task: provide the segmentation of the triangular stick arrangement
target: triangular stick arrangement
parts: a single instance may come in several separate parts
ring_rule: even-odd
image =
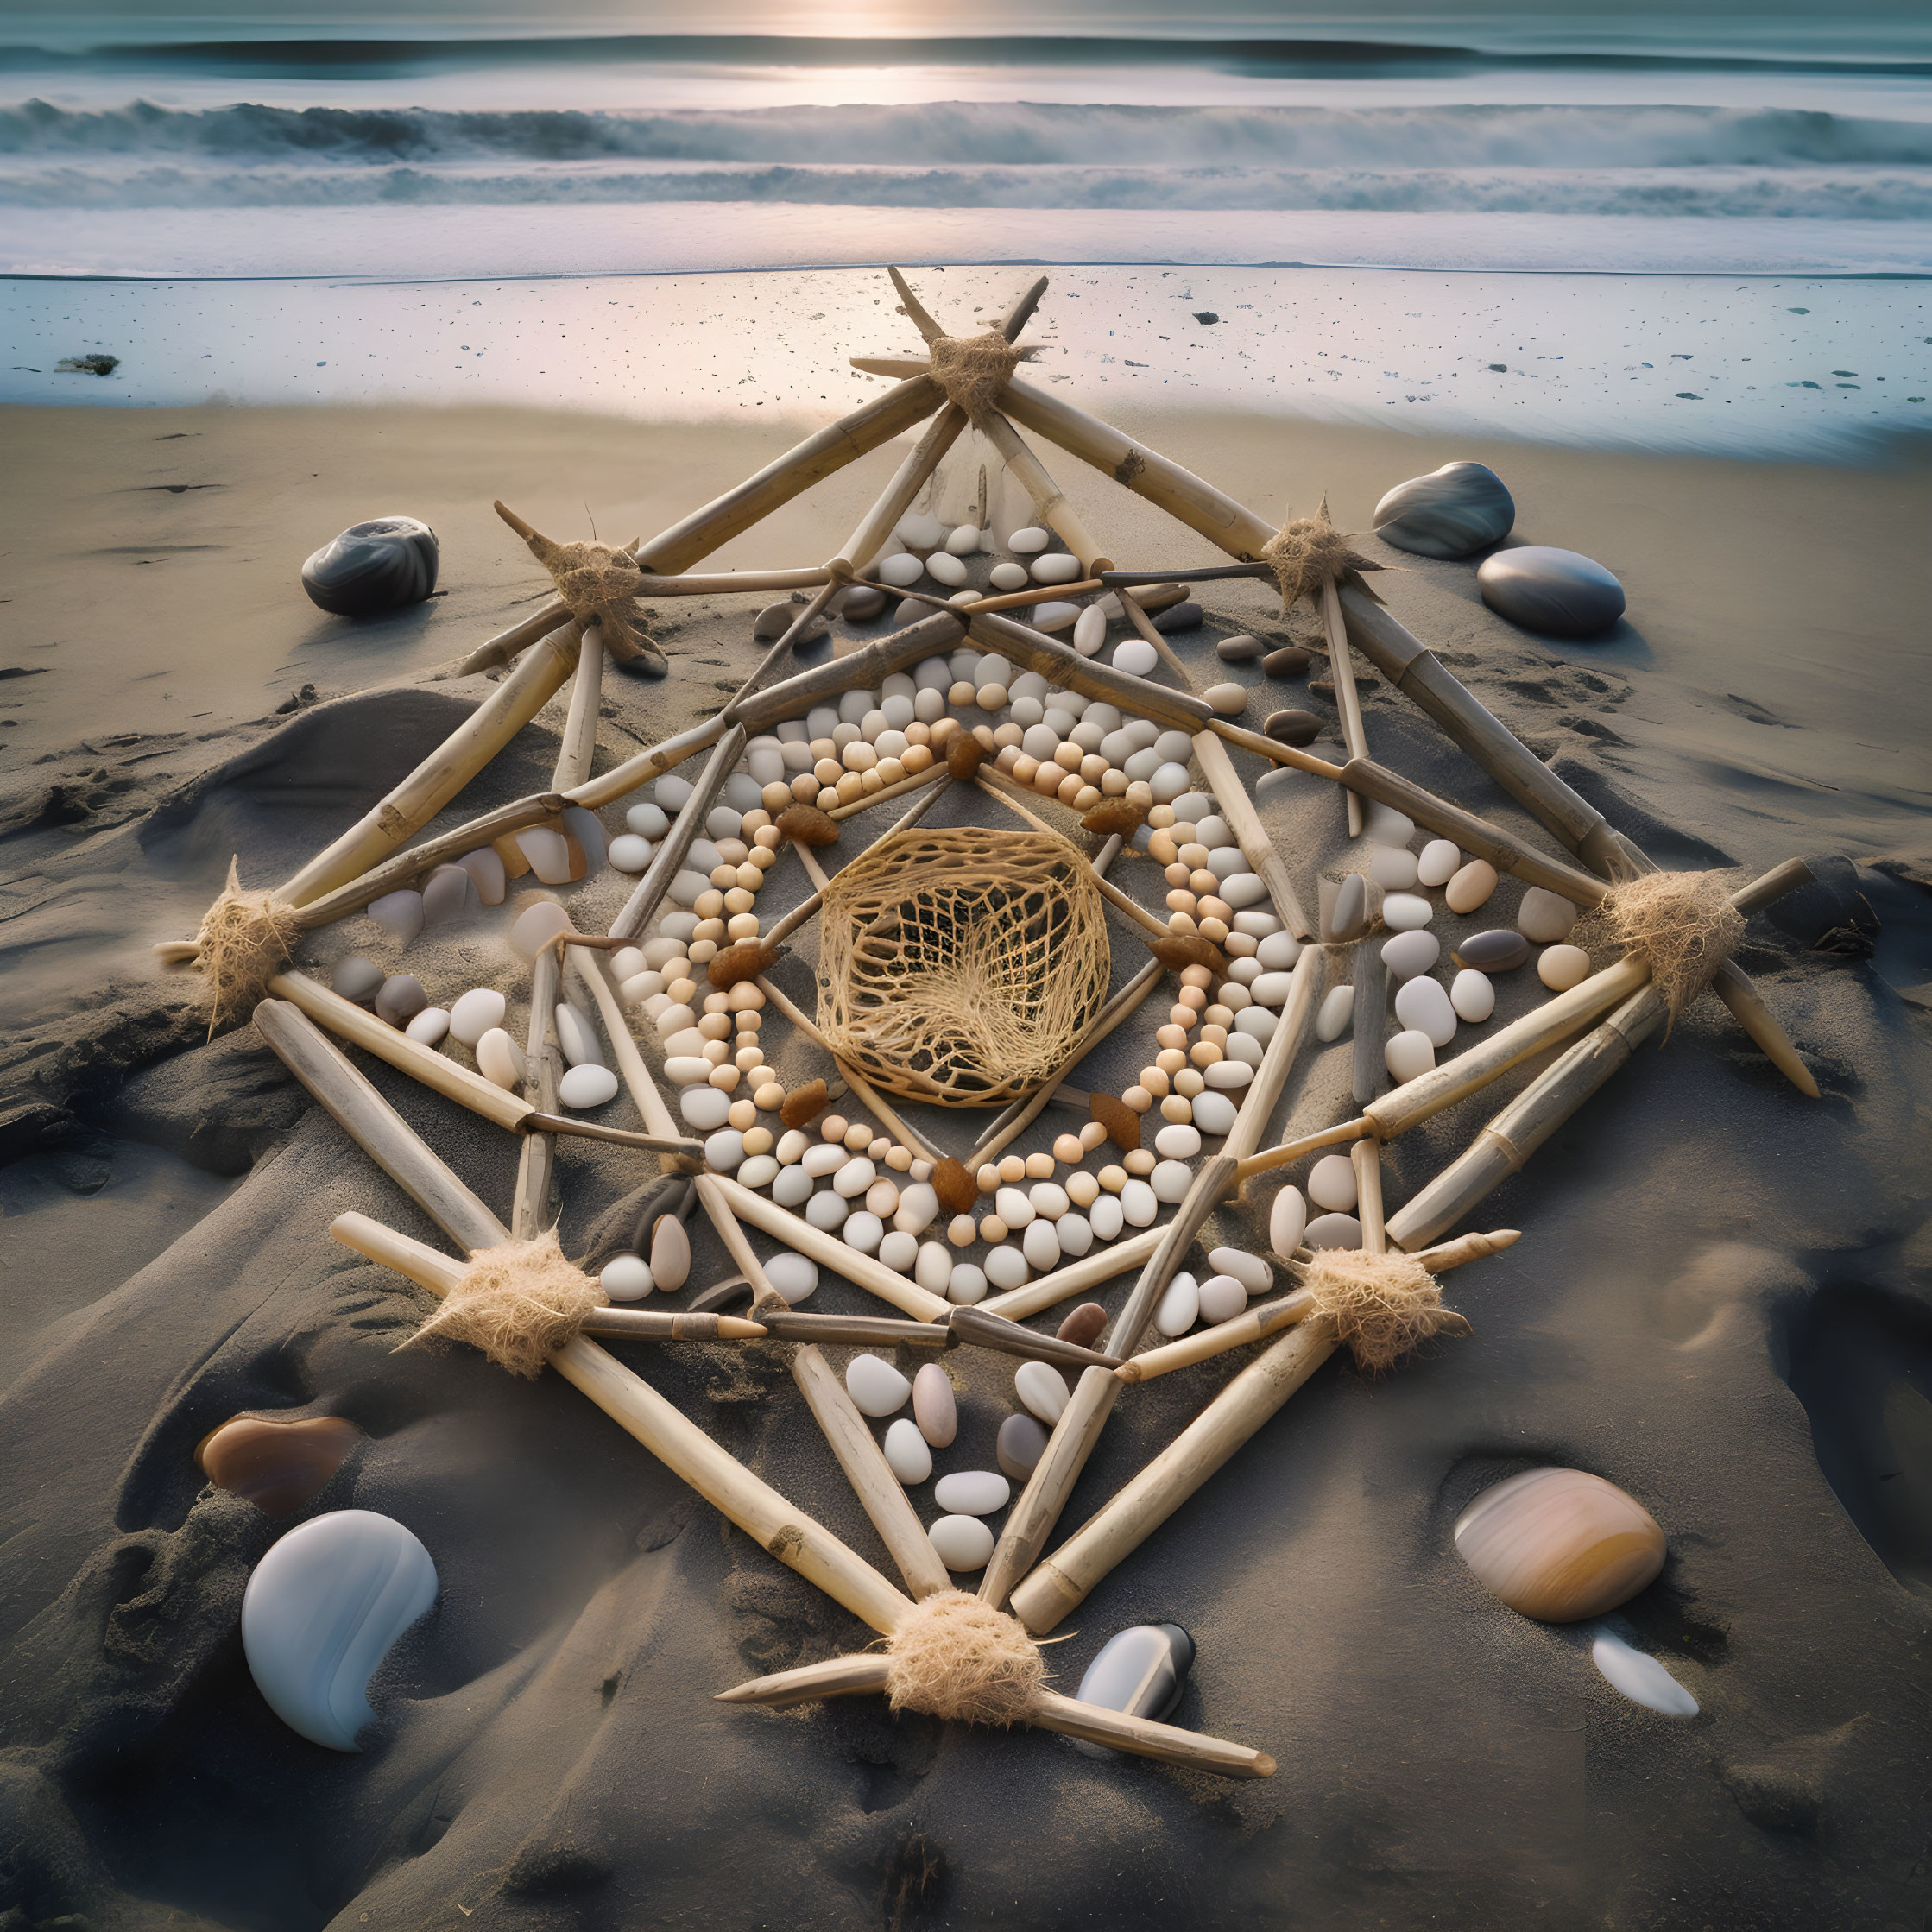
[[[1378,1372],[1429,1335],[1468,1329],[1441,1302],[1436,1278],[1514,1242],[1512,1229],[1443,1238],[1666,1020],[1640,905],[1670,902],[1675,949],[1803,1092],[1817,1087],[1722,942],[1809,873],[1796,860],[1734,889],[1617,893],[1657,868],[1498,722],[1367,589],[1367,559],[1320,512],[1276,528],[1165,458],[1023,379],[1021,331],[1047,287],[1042,278],[984,336],[950,338],[892,271],[927,357],[855,359],[896,385],[660,535],[622,547],[554,543],[497,505],[553,575],[559,597],[473,652],[458,670],[508,667],[465,723],[360,820],[277,889],[225,892],[199,939],[158,949],[219,979],[304,1084],[449,1238],[456,1258],[356,1214],[337,1219],[335,1238],[429,1291],[542,1309],[548,1361],[728,1518],[880,1633],[887,1646],[739,1685],[725,1701],[777,1706],[864,1691],[959,1720],[1028,1724],[1235,1778],[1272,1775],[1266,1752],[1073,1700],[1047,1688],[1037,1644],[1233,1455],[1340,1346]],[[1445,1062],[1385,1091],[1382,971],[1368,893],[1319,935],[1235,766],[1235,751],[1336,784],[1354,835],[1380,807],[1582,909],[1614,902],[1626,955]],[[289,960],[308,932],[460,870],[502,900],[506,873],[567,883],[603,855],[601,810],[700,757],[642,816],[653,843],[608,934],[581,934],[553,902],[526,910],[511,935],[532,971],[521,1080],[466,1064],[319,984]],[[866,1343],[1001,1350],[1050,1378],[1052,1430],[967,1596],[824,1349]],[[728,1315],[729,1284],[665,1315],[609,1304],[560,1260],[546,1227],[556,1134],[614,1141],[677,1175],[729,1253],[751,1313]],[[1199,694],[1152,616],[1184,582],[1252,575],[1315,604],[1324,629],[1348,758],[1339,765],[1243,728]],[[900,1581],[895,1583],[723,1450],[598,1340],[777,1347]],[[712,719],[594,776],[595,727],[606,653],[669,670],[638,622],[636,600],[747,590],[810,592],[751,677]],[[1252,1177],[1340,1148],[1354,1170],[1359,1247],[1217,1252],[1250,1295],[1288,1290],[1191,1332],[1165,1315],[1190,1248]],[[1052,556],[947,598],[906,588],[920,574],[964,585],[952,548],[907,554],[897,534],[969,423],[1029,500]],[[1372,759],[1353,680],[1356,650],[1568,849],[1559,859]],[[797,494],[931,419],[841,550],[818,565],[698,575],[691,567]],[[1125,1392],[1225,1352],[1259,1349],[1168,1447],[1048,1555],[1067,1498]],[[1214,571],[1116,570],[1020,431],[1099,469],[1234,559]],[[353,1066],[343,1040],[523,1139],[508,1227],[438,1159]],[[1354,949],[1356,1117],[1269,1146],[1334,969]],[[1384,1215],[1380,1146],[1551,1048],[1560,1052],[1419,1195]],[[570,703],[550,789],[410,843],[567,682]],[[1076,1088],[1076,1069],[1173,974],[1181,987],[1141,1085],[1120,1096]],[[565,982],[588,997],[641,1127],[605,1127],[566,1108],[561,1063],[586,1058]],[[792,937],[829,916],[852,973],[809,1013],[770,976]],[[910,599],[892,635],[813,666],[800,662],[827,609],[893,593]],[[1027,1319],[1131,1272],[1133,1285],[1102,1332],[1073,1342],[1026,1327]],[[1017,1089],[944,1043],[1017,1039],[1051,1010],[1058,1031]],[[791,1308],[821,1267],[888,1304],[885,1315],[816,1316]],[[1129,840],[1178,878],[1164,918],[1110,877]],[[786,1089],[760,1025],[775,1015],[819,1055],[822,1078]],[[756,896],[792,852],[811,891],[791,914],[764,921]],[[900,802],[893,826],[828,875],[848,820]],[[969,836],[915,830],[943,793],[977,811]],[[1025,1159],[1004,1151],[1047,1113],[1075,1133]],[[1054,698],[1092,713],[1098,732],[1043,726]],[[1184,1129],[1159,1163],[1139,1143],[1145,1118]],[[944,1214],[956,1252],[988,1243],[983,1270],[921,1236]],[[1098,659],[1111,622],[1134,634],[1127,666]],[[1107,948],[1118,941],[1138,966],[1110,993]],[[1687,905],[1720,938],[1683,945]],[[841,1093],[877,1126],[823,1117]],[[723,799],[745,837],[705,836]],[[953,860],[974,870],[963,899],[942,882]],[[1112,1142],[1097,1181],[1080,1163]]]

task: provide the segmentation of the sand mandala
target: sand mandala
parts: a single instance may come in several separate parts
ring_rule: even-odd
[[[502,511],[556,578],[559,598],[477,650],[461,668],[508,667],[461,729],[297,875],[270,891],[231,881],[198,939],[161,950],[200,966],[215,1014],[244,1011],[308,1089],[456,1246],[454,1256],[353,1213],[328,1232],[442,1300],[425,1330],[479,1348],[518,1375],[554,1369],[749,1536],[880,1633],[882,1646],[737,1685],[725,1701],[776,1707],[866,1691],[949,1720],[1036,1727],[1234,1778],[1272,1775],[1267,1751],[1163,1723],[1185,1659],[1105,1702],[1062,1695],[1039,1645],[1342,1347],[1370,1374],[1467,1323],[1443,1304],[1439,1278],[1515,1241],[1515,1230],[1451,1232],[1632,1054],[1708,987],[1803,1091],[1816,1086],[1730,953],[1750,915],[1810,876],[1796,860],[1752,882],[1664,874],[1506,730],[1368,590],[1363,559],[1321,511],[1272,527],[1151,449],[1022,380],[1021,334],[1044,279],[986,336],[950,338],[893,273],[928,357],[855,360],[897,385],[660,537],[619,549],[554,543]],[[776,1348],[897,1574],[896,1582],[736,1460],[600,1341]],[[1195,579],[1257,575],[1320,614],[1347,758],[1341,765],[1243,723],[1244,686],[1196,687],[1157,621]],[[529,972],[528,1030],[518,1042],[502,993],[477,988],[442,1010],[373,967],[325,987],[299,967],[306,936],[362,911],[401,936],[525,880],[561,888],[610,866],[639,881],[607,933],[582,933],[551,893],[524,904],[507,937]],[[670,668],[642,631],[637,600],[744,591],[797,593],[762,663],[714,718],[594,777],[592,754],[605,656]],[[1486,1499],[1464,1554],[1501,1599],[1600,1614],[1656,1575],[1663,1533],[1621,1490],[1578,1475]],[[814,567],[704,575],[690,566],[802,490],[930,416],[931,422],[837,555]],[[1373,760],[1354,686],[1357,651],[1575,856],[1559,858]],[[1066,1501],[1117,1405],[1139,1385],[1239,1348],[1254,1353],[1176,1437],[1051,1551]],[[1237,559],[1214,571],[1114,568],[1020,434],[1024,427],[1099,469]],[[571,1262],[550,1225],[557,1135],[611,1141],[663,1171],[630,1249]],[[441,1161],[354,1067],[339,1039],[522,1138],[507,1222]],[[1333,783],[1367,862],[1324,889],[1312,922],[1233,759]],[[943,1353],[962,1346],[1018,1359],[1000,1469],[941,1475],[928,1522],[912,1502],[957,1427]],[[1384,1210],[1381,1146],[1537,1056],[1549,1062],[1411,1200]],[[979,587],[967,580],[991,540],[982,470],[975,521],[950,528],[915,508],[969,422],[1033,510]],[[550,789],[408,843],[567,683],[569,708]],[[1354,1117],[1270,1146],[1304,1046],[1354,1024]],[[1466,939],[1449,994],[1435,979],[1434,890],[1457,915],[1478,909],[1506,872],[1528,887],[1517,930]],[[324,1710],[294,1665],[261,1662],[257,1682],[298,1730],[347,1748],[367,1675]],[[367,1559],[396,1580],[370,1664],[424,1607],[421,1546],[388,1524]],[[1548,1001],[1439,1062],[1435,1052],[1493,1012],[1487,974],[1520,964],[1535,939]],[[1188,1266],[1213,1214],[1249,1215],[1246,1183],[1304,1162],[1251,1237]],[[691,1209],[704,1213],[740,1273],[664,1311],[635,1304],[690,1287]],[[826,612],[872,614],[902,598],[891,635],[815,666]],[[1561,1591],[1524,1551],[1525,1510],[1565,1510]],[[1117,1034],[1145,1063],[1119,1093],[1075,1086],[1081,1064]],[[801,1310],[824,1273],[884,1302],[881,1315]],[[817,946],[810,1010],[773,978],[793,939]],[[1116,1309],[1082,1302],[1052,1334],[1028,1322],[1131,1274]],[[760,913],[760,894],[796,868],[808,891],[780,919]],[[1122,889],[1122,865],[1163,874],[1164,911]],[[1580,912],[1595,920],[1608,965],[1569,941]],[[873,1348],[931,1351],[910,1378]],[[651,786],[613,837],[597,815]],[[851,821],[898,806],[862,844]],[[637,1126],[597,1118],[626,1095]],[[942,798],[965,824],[923,824]],[[817,1076],[783,1081],[803,1050]]]

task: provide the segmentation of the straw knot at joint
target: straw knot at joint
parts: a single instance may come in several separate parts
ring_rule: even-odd
[[[1047,1676],[1039,1648],[1017,1619],[962,1590],[935,1591],[915,1604],[887,1640],[888,1674],[887,1686],[892,1709],[910,1709],[937,1717],[1004,1727],[1027,1721]]]

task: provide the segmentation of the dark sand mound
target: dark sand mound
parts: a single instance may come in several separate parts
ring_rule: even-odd
[[[1178,1721],[1264,1746],[1282,1765],[1273,1782],[1240,1786],[1078,1752],[1060,1739],[951,1730],[864,1700],[777,1714],[717,1707],[710,1694],[747,1676],[861,1645],[869,1634],[720,1519],[556,1377],[519,1385],[468,1353],[392,1352],[420,1312],[414,1291],[327,1241],[330,1217],[353,1207],[432,1241],[436,1233],[243,1034],[202,1044],[180,982],[145,979],[45,1012],[13,1074],[60,1145],[140,1135],[241,1181],[205,1219],[118,1288],[103,1281],[23,1342],[1,1393],[0,1927],[849,1925],[1911,1926],[1920,1922],[1932,1512],[1925,1475],[1932,1369],[1924,1019],[1886,983],[1927,978],[1923,895],[1897,878],[1820,861],[1822,884],[1752,925],[1743,960],[1819,1075],[1822,1101],[1797,1097],[1708,999],[1632,1064],[1476,1217],[1525,1238],[1449,1284],[1475,1336],[1438,1342],[1379,1386],[1336,1361],[1084,1606],[1051,1665],[1070,1688],[1108,1633],[1132,1621],[1178,1620],[1200,1648]],[[199,1481],[195,1442],[247,1407],[345,1416],[368,1436],[302,1516],[353,1505],[397,1516],[431,1549],[442,1594],[375,1687],[380,1725],[353,1758],[308,1746],[274,1719],[247,1678],[236,1626],[242,1587],[279,1526]],[[249,880],[281,877],[445,729],[462,693],[436,689],[321,706],[255,741],[65,867],[74,890],[110,865],[125,926],[180,931],[237,849]],[[1610,1691],[1577,1632],[1527,1623],[1485,1596],[1453,1552],[1453,1519],[1487,1482],[1543,1461],[1592,1469],[1635,1493],[1670,1537],[1663,1576],[1613,1621],[1693,1689],[1702,1714],[1673,1723]],[[1783,795],[1727,798],[1632,770],[1616,738],[1620,675],[1581,671],[1475,616],[1461,672],[1666,863],[1764,865],[1818,843]],[[636,1367],[747,1462],[877,1562],[884,1558],[775,1359],[692,1348],[630,1352]],[[1241,1357],[1133,1391],[1066,1513],[1070,1528],[1168,1438]],[[508,1202],[515,1143],[367,1061],[382,1092],[488,1201]],[[1369,739],[1392,765],[1515,824],[1506,801],[1386,690],[1367,698]],[[567,1251],[647,1178],[636,1165],[577,1142],[559,1160]],[[1312,780],[1270,799],[1270,828],[1303,878],[1342,854],[1335,801]],[[405,957],[437,998],[503,968],[491,925],[429,934]],[[1395,1144],[1391,1202],[1407,1198],[1500,1102],[1493,1093]],[[999,1358],[961,1353],[961,1445],[988,1452],[1011,1384]],[[1307,1062],[1294,1125],[1339,1118],[1348,1042]],[[535,733],[463,807],[527,790],[547,751]],[[1425,635],[1451,608],[1426,581],[1400,600]],[[376,946],[354,921],[317,938],[313,960]],[[726,1272],[716,1240],[696,1226],[698,1282]],[[1228,1209],[1209,1238],[1254,1239],[1254,1223]],[[587,888],[586,923],[617,902],[609,878]],[[1504,924],[1519,890],[1506,880],[1483,919]],[[862,1297],[829,1283],[814,1306],[857,1309]],[[1095,1082],[1132,1074],[1125,1046]]]

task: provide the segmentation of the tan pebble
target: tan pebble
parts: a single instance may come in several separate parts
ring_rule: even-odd
[[[1032,1180],[1051,1180],[1055,1170],[1055,1159],[1051,1154],[1045,1152],[1037,1152],[1026,1157],[1024,1165],[1024,1178]]]
[[[962,1248],[972,1246],[978,1239],[978,1225],[970,1215],[960,1214],[954,1216],[948,1224],[947,1237],[951,1245]]]
[[[757,1088],[753,1096],[754,1105],[762,1111],[776,1111],[782,1107],[785,1098],[785,1091],[782,1085],[774,1082]]]
[[[1101,1191],[1101,1183],[1095,1175],[1083,1171],[1073,1173],[1068,1177],[1065,1186],[1070,1200],[1075,1207],[1083,1209],[1092,1204]]]
[[[835,1114],[826,1114],[820,1123],[821,1136],[826,1142],[843,1142],[849,1123],[844,1116]]]
[[[754,1127],[757,1111],[754,1102],[748,1100],[737,1100],[728,1108],[727,1121],[729,1126],[742,1132]]]
[[[843,1137],[843,1144],[853,1152],[868,1152],[874,1137],[869,1123],[860,1121],[849,1124]]]
[[[894,1144],[887,1149],[884,1158],[887,1165],[897,1172],[908,1172],[912,1165],[913,1157],[910,1149]]]
[[[1457,1521],[1454,1533],[1457,1550],[1486,1589],[1525,1616],[1552,1621],[1574,1621],[1604,1614],[1634,1596],[1657,1575],[1668,1551],[1662,1528],[1632,1497],[1601,1478],[1573,1469],[1544,1467],[1509,1479],[1481,1493]]]
[[[1108,1138],[1109,1129],[1106,1124],[1097,1120],[1089,1120],[1080,1131],[1078,1140],[1083,1154],[1093,1151]]]
[[[1005,1221],[996,1215],[988,1215],[980,1221],[978,1227],[980,1239],[991,1246],[1006,1241],[1010,1230]]]
[[[1078,1138],[1071,1134],[1063,1134],[1056,1138],[1051,1152],[1056,1162],[1070,1166],[1078,1165],[1085,1152]]]
[[[1555,992],[1563,992],[1581,983],[1591,973],[1588,954],[1579,947],[1569,944],[1554,944],[1546,948],[1537,957],[1537,973],[1544,984]]]
[[[998,1165],[994,1163],[987,1163],[979,1167],[975,1177],[979,1192],[988,1195],[995,1193],[1001,1181]]]
[[[997,1165],[1001,1182],[1009,1185],[1016,1184],[1026,1178],[1026,1160],[1022,1157],[1015,1153],[1004,1156]]]
[[[771,1153],[774,1144],[773,1138],[769,1129],[754,1125],[744,1132],[744,1151],[748,1157]]]
[[[1124,1187],[1128,1178],[1126,1170],[1117,1164],[1111,1164],[1102,1169],[1096,1178],[1099,1186],[1109,1193],[1117,1195]]]
[[[1145,1085],[1135,1085],[1126,1089],[1121,1097],[1123,1104],[1137,1114],[1145,1114],[1152,1108],[1155,1097]]]
[[[1127,1153],[1124,1158],[1123,1165],[1129,1176],[1145,1176],[1152,1172],[1156,1164],[1156,1158],[1151,1150],[1139,1149]]]
[[[1494,868],[1487,861],[1474,859],[1463,865],[1451,878],[1444,889],[1445,901],[1451,911],[1462,915],[1472,912],[1486,903],[1496,889],[1498,876]]]
[[[1178,1094],[1171,1094],[1160,1102],[1160,1112],[1163,1119],[1171,1123],[1183,1123],[1191,1121],[1192,1108],[1190,1100]]]

